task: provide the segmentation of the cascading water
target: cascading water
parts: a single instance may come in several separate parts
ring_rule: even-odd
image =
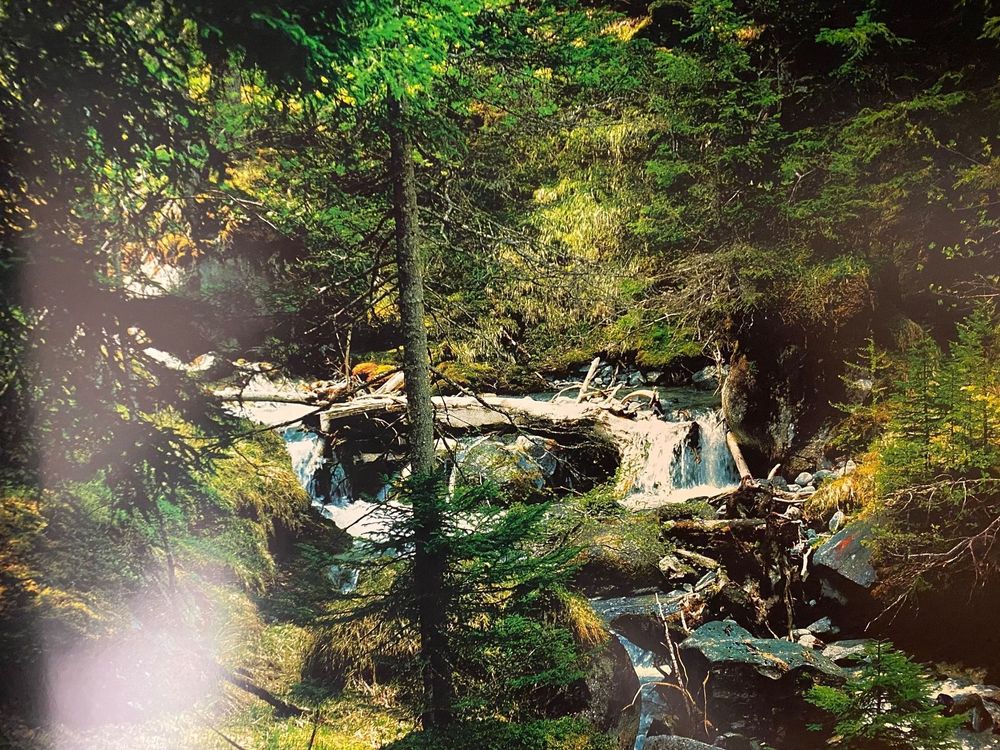
[[[325,445],[322,437],[301,427],[293,426],[285,429],[282,434],[286,448],[291,458],[293,470],[302,485],[315,505],[319,506],[323,505],[323,499],[318,492],[317,483],[317,476],[325,463],[324,453]]]
[[[648,446],[644,461],[638,469],[632,488],[633,497],[629,499],[629,505],[650,507],[723,492],[736,484],[739,478],[725,440],[725,426],[719,409],[689,415],[686,421],[647,420],[643,436]]]
[[[656,715],[658,709],[664,709],[666,705],[656,688],[657,683],[661,683],[669,677],[671,668],[653,652],[645,650],[618,632],[612,631],[627,652],[633,665],[640,684],[639,696],[640,704],[640,712],[638,730],[633,750],[643,750],[645,744],[647,733]]]

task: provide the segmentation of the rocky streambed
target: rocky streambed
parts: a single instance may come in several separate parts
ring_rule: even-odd
[[[791,477],[740,478],[726,443],[726,429],[718,405],[704,388],[648,388],[633,375],[620,387],[595,391],[588,399],[562,393],[569,385],[535,397],[469,396],[438,398],[439,452],[459,480],[488,476],[520,500],[581,492],[612,481],[620,504],[632,514],[626,524],[655,526],[664,554],[643,564],[605,552],[587,558],[576,583],[608,627],[611,639],[593,655],[583,694],[588,696],[580,713],[616,735],[622,750],[774,748],[784,750],[822,748],[826,737],[807,728],[822,718],[804,695],[813,684],[839,685],[854,678],[868,656],[866,627],[872,615],[871,588],[879,581],[866,542],[870,528],[833,507],[821,518],[807,521],[801,508],[822,484],[855,471],[853,462],[819,466]],[[324,410],[266,400],[269,386],[263,384],[248,416],[281,427],[296,470],[319,511],[355,536],[379,534],[378,510],[392,477],[406,475],[405,452],[396,423],[403,410],[398,394],[375,394]],[[966,678],[941,681],[940,701],[952,711],[972,710],[970,723],[962,732],[963,747],[1000,747],[1000,690]],[[343,591],[355,583],[349,571],[332,571],[331,578]]]

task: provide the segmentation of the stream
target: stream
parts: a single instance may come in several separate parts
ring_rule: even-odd
[[[642,464],[631,468],[633,478],[624,504],[636,510],[720,493],[738,484],[738,475],[725,442],[725,428],[719,407],[702,391],[691,389],[665,389],[661,398],[667,406],[661,418],[636,419],[637,435],[647,443]],[[356,538],[378,536],[386,521],[378,511],[392,485],[384,480],[400,471],[388,472],[386,462],[355,463],[349,470],[340,459],[337,447],[327,445],[322,436],[300,423],[283,428],[282,435],[297,476],[320,513]],[[656,714],[663,712],[664,700],[655,686],[671,674],[669,659],[642,647],[612,628],[630,658],[640,685],[640,721],[634,750],[643,750],[646,734]],[[595,609],[607,624],[625,611],[670,605],[666,596],[656,603],[650,595],[591,601]],[[328,573],[334,585],[346,594],[357,584],[357,573],[333,567]],[[449,448],[458,459],[485,440],[482,435],[450,442]],[[290,413],[287,407],[255,405],[255,417],[284,418]],[[353,489],[359,483],[382,488],[366,494]],[[546,401],[550,394],[536,394],[527,398]]]

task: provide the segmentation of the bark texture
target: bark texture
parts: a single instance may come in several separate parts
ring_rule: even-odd
[[[434,410],[431,398],[430,365],[426,332],[422,266],[419,250],[417,198],[412,146],[406,121],[405,106],[397,99],[391,96],[388,104],[398,289],[401,329],[404,352],[403,367],[409,427],[409,455],[412,472],[415,532],[414,549],[414,577],[422,660],[422,678],[424,694],[423,726],[428,729],[448,724],[452,717],[453,692],[445,620],[447,609],[444,591],[446,562],[439,546],[432,543],[442,528],[441,510],[435,492]]]

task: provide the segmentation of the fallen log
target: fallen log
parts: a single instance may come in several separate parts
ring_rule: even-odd
[[[737,440],[735,436],[732,432],[727,430],[726,435],[726,443],[735,462],[741,479],[741,483],[746,484],[753,484],[754,482],[750,469],[743,455]]]
[[[766,520],[759,518],[736,518],[724,519],[692,519],[664,522],[662,526],[663,531],[675,534],[710,534],[725,533],[735,530],[757,529],[766,526]]]

